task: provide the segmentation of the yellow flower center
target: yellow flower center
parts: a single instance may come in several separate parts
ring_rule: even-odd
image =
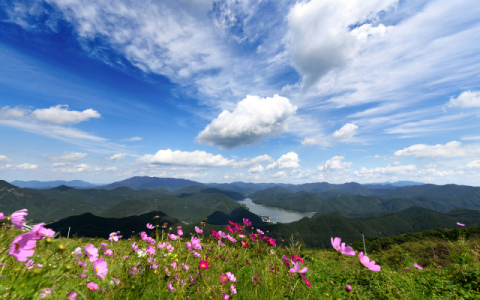
[[[99,270],[98,267],[95,268],[96,272],[100,271]]]

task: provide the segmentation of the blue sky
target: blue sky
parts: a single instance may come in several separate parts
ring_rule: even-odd
[[[135,176],[150,176],[184,178],[206,183],[239,181],[296,183],[319,182],[341,183],[354,181],[361,183],[408,180],[440,184],[452,183],[478,186],[480,170],[480,7],[473,1],[331,0],[291,1],[230,0],[120,1],[62,0],[18,1],[2,0],[0,6],[0,178],[6,180],[83,180],[95,183],[107,183]]]

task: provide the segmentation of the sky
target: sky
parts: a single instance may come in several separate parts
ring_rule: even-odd
[[[184,178],[204,183],[256,182],[301,183],[318,182],[341,183],[347,182],[370,183],[405,180],[439,184],[480,185],[480,6],[472,0],[319,0],[301,1],[279,0],[224,0],[116,1],[70,0],[22,1],[0,0],[0,180],[82,180],[93,183],[109,183],[137,176]]]

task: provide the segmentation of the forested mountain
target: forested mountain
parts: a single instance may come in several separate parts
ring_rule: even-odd
[[[137,176],[122,181],[116,182],[98,187],[102,189],[112,189],[123,186],[128,187],[135,190],[146,189],[155,189],[162,188],[170,191],[179,188],[190,185],[204,185],[201,183],[185,179],[169,178],[163,178],[143,176]]]
[[[92,184],[81,180],[63,181],[65,180],[49,181],[38,181],[34,180],[30,181],[22,181],[14,180],[11,184],[21,188],[45,189],[56,187],[62,185],[77,188],[92,188],[98,186],[98,184]]]

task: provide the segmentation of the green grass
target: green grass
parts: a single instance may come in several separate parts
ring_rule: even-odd
[[[247,237],[248,247],[242,247],[238,236],[236,244],[224,239],[226,246],[222,247],[213,239],[194,234],[202,239],[201,258],[195,258],[185,245],[190,239],[190,234],[185,234],[181,240],[169,241],[175,248],[172,253],[156,248],[157,252],[153,257],[160,266],[156,269],[150,268],[146,257],[140,257],[130,248],[134,241],[142,248],[150,245],[136,236],[129,241],[124,239],[115,242],[99,239],[80,238],[44,240],[38,241],[32,259],[43,267],[28,268],[8,254],[8,246],[14,238],[23,232],[15,228],[0,227],[0,263],[5,264],[0,267],[0,299],[40,299],[42,291],[53,291],[44,299],[65,299],[67,293],[74,291],[78,294],[78,299],[187,299],[222,299],[222,294],[227,292],[231,299],[438,299],[480,299],[480,240],[472,235],[466,241],[461,235],[457,240],[449,241],[437,238],[429,238],[392,245],[387,249],[368,253],[383,269],[379,272],[373,272],[363,266],[356,256],[344,256],[333,250],[318,250],[304,249],[302,245],[291,240],[278,241],[274,248],[261,241],[255,243]],[[80,260],[89,264],[84,268],[80,267],[72,255],[75,248],[93,244],[98,248],[102,242],[109,244],[108,249],[112,249],[116,257],[103,255],[104,250],[99,250],[100,256],[108,262],[108,273],[104,281],[93,274],[92,265],[84,255]],[[313,288],[308,288],[303,279],[297,274],[290,275],[281,257],[299,255],[305,261],[299,265],[308,267],[306,275]],[[220,283],[220,274],[230,272],[236,276],[236,282]],[[184,263],[190,266],[188,270],[180,268],[176,271],[169,265],[173,262]],[[210,265],[208,270],[199,270],[199,260],[207,260]],[[85,287],[88,281],[98,284],[99,289],[91,292]],[[162,241],[162,233],[145,229],[158,241]],[[412,267],[414,262],[424,266],[424,271]],[[167,286],[169,280],[176,289],[172,293]],[[235,286],[237,294],[231,295],[230,284]],[[261,278],[260,284],[252,282],[252,277]],[[344,289],[347,284],[354,288],[350,293]],[[111,284],[113,278],[119,279],[119,284]],[[190,282],[189,275],[195,279],[195,284]],[[209,231],[213,228],[208,225],[203,230]],[[77,276],[82,273],[86,274],[85,279]],[[132,267],[140,269],[131,274]],[[168,277],[165,272],[165,267],[170,272]],[[168,241],[165,235],[163,241]]]

